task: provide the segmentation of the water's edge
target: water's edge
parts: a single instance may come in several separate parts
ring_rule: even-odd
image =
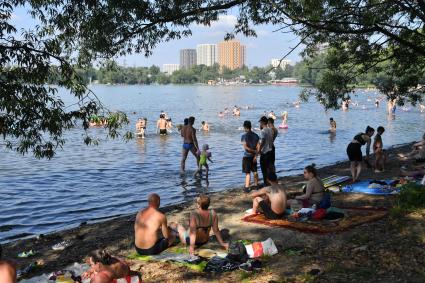
[[[72,227],[67,227],[66,229],[56,230],[41,235],[44,236],[52,236],[58,234],[62,234],[66,232],[71,232],[76,231],[82,227],[94,226],[101,223],[106,224],[112,222],[124,220],[133,220],[138,211],[125,214],[119,214],[114,216],[110,216],[103,218],[100,220],[93,219],[86,222],[80,223],[80,225]],[[168,213],[176,211],[180,211],[186,207],[190,206],[193,202],[194,199],[165,205],[159,209],[164,213]],[[39,235],[29,235],[31,236],[17,238],[4,241],[2,244],[12,245],[21,241],[30,241],[35,239]],[[340,160],[335,162],[328,164],[318,168],[319,174],[320,172],[335,166],[342,165],[349,165],[349,160]],[[243,185],[238,187],[228,188],[224,188],[223,190],[215,191],[207,194],[211,196],[219,194],[224,194],[240,190],[242,194]],[[405,147],[410,148],[412,144],[417,141],[413,141],[411,142],[393,145],[387,148],[388,153],[391,154],[391,150],[398,149]],[[294,174],[285,176],[279,178],[279,181],[283,181],[287,178],[298,178],[302,177],[302,174]]]

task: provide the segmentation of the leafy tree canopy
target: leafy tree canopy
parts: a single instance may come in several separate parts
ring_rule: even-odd
[[[425,19],[425,0],[293,0],[199,0],[191,1],[163,0],[159,1],[143,0],[126,1],[104,0],[11,0],[0,2],[0,91],[0,132],[8,141],[8,146],[23,153],[33,149],[35,155],[41,157],[51,157],[57,147],[63,144],[62,133],[82,120],[82,127],[87,128],[88,116],[103,110],[101,103],[91,96],[75,68],[89,68],[93,62],[135,52],[150,55],[158,43],[191,35],[193,24],[209,25],[231,9],[238,19],[234,29],[227,35],[228,39],[239,33],[249,36],[255,36],[254,26],[261,24],[272,24],[281,32],[292,31],[300,37],[300,43],[305,45],[304,57],[313,57],[326,45],[334,55],[326,59],[327,70],[318,82],[316,95],[326,107],[335,107],[337,101],[349,93],[349,85],[355,83],[356,77],[375,67],[386,69],[381,63],[389,62],[393,75],[408,70],[412,76],[400,81],[394,81],[392,95],[401,95],[415,102],[424,92],[409,92],[417,87],[414,71],[423,72],[425,49],[424,23]],[[40,24],[30,30],[18,31],[11,21],[12,12],[23,5]],[[58,85],[65,88],[79,100],[78,107],[72,111],[65,108],[55,88],[45,84],[58,71],[61,79]],[[112,123],[118,128],[128,120],[121,115],[117,123]],[[162,76],[164,82],[170,79]],[[117,133],[114,127],[111,134]]]

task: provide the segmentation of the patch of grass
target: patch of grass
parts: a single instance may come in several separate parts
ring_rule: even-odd
[[[422,208],[425,207],[425,186],[414,183],[408,183],[402,187],[400,193],[398,197],[398,205],[400,209],[406,211],[404,212],[409,212],[414,210],[418,208]]]
[[[251,272],[246,272],[241,270],[241,271],[238,272],[239,281],[245,282],[249,282],[249,278],[251,277],[253,273]]]

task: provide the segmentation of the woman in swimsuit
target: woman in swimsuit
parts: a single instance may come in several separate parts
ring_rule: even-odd
[[[189,228],[186,230],[182,225],[178,225],[177,229],[182,242],[189,246],[189,250],[190,254],[194,254],[195,245],[200,246],[205,244],[208,242],[210,233],[212,229],[218,241],[223,248],[228,249],[228,244],[223,241],[221,233],[218,227],[218,215],[213,209],[209,209],[210,202],[210,198],[205,195],[201,195],[196,199],[197,206],[197,210],[190,214]]]
[[[353,182],[356,182],[359,176],[362,169],[362,154],[361,147],[367,143],[366,150],[366,157],[365,161],[368,163],[371,144],[371,137],[374,135],[375,131],[371,126],[367,126],[366,133],[360,133],[355,136],[351,142],[347,147],[347,154],[349,158],[350,162],[350,168],[353,180]]]
[[[91,266],[90,270],[83,274],[83,278],[90,278],[90,283],[109,283],[116,279],[123,278],[130,275],[130,269],[127,263],[117,258],[110,255],[107,251],[103,250],[97,250],[90,255],[88,262]]]
[[[324,190],[325,190],[322,180],[318,177],[316,168],[314,163],[304,168],[304,177],[307,181],[306,187],[303,195],[297,196],[296,195],[295,199],[288,200],[288,205],[291,206],[295,203],[302,204],[303,207],[310,207],[315,204],[318,205],[321,201],[323,197]]]

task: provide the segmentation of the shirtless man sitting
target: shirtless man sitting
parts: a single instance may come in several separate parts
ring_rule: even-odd
[[[195,121],[195,117],[189,117],[188,120],[188,125],[183,126],[181,130],[181,135],[183,138],[182,158],[181,163],[181,174],[184,174],[185,170],[185,164],[189,151],[194,155],[197,161],[197,167],[199,167],[199,158],[197,154],[197,152],[199,149],[198,142],[196,136],[196,131],[194,127],[193,126]]]
[[[258,211],[259,206],[267,219],[280,219],[284,214],[286,209],[287,199],[286,193],[283,186],[279,185],[277,181],[277,177],[274,172],[270,172],[268,176],[268,181],[270,182],[270,186],[262,188],[262,189],[252,193],[251,196],[253,199],[253,204],[252,213],[256,214]]]
[[[176,236],[174,232],[167,226],[167,220],[165,215],[158,210],[160,203],[160,197],[156,193],[149,195],[148,200],[149,206],[141,211],[137,214],[134,227],[135,233],[135,248],[138,254],[143,255],[152,255],[160,253],[169,247],[174,243]],[[162,233],[162,236],[157,235],[160,229]]]
[[[2,260],[2,248],[0,244],[0,282],[3,283],[15,283],[16,281],[16,269],[15,264],[7,260]]]

